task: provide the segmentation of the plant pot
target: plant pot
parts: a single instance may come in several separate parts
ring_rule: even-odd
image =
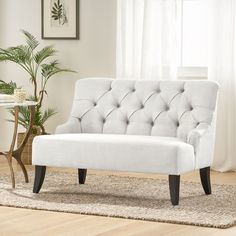
[[[21,161],[22,159],[23,164],[27,165],[31,165],[32,163],[32,144],[34,137],[38,136],[39,135],[41,134],[30,134],[30,135],[26,144],[24,148],[21,156]],[[25,133],[18,133],[17,140],[17,144],[18,148],[19,146],[22,142],[23,138],[24,140]]]

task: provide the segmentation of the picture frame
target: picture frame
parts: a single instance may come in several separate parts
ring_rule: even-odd
[[[41,35],[42,39],[58,39],[67,40],[79,39],[79,0],[41,0]]]

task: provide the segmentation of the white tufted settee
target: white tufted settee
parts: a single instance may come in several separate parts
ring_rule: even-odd
[[[218,85],[210,81],[175,81],[133,80],[117,80],[101,78],[79,80],[76,84],[75,94],[71,113],[67,122],[57,127],[56,134],[36,137],[33,144],[33,163],[36,167],[34,190],[35,194],[39,192],[43,182],[46,169],[46,166],[69,167],[79,168],[79,183],[85,183],[87,168],[137,172],[160,173],[169,175],[169,182],[172,205],[177,205],[179,201],[179,189],[180,175],[200,168],[201,181],[206,194],[211,194],[210,177],[210,168],[213,158],[217,96],[218,90]]]

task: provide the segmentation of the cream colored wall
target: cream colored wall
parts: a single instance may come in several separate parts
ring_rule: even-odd
[[[77,71],[77,74],[63,74],[53,79],[49,82],[48,91],[49,96],[44,106],[55,107],[59,113],[47,124],[48,131],[53,132],[56,126],[66,120],[71,108],[75,81],[81,78],[97,76],[98,77],[115,77],[115,49],[116,27],[116,0],[80,0],[80,40],[40,40],[43,45],[54,44],[59,51],[58,56],[62,65]],[[29,31],[40,39],[41,33],[41,0],[0,0],[0,48],[15,45],[23,42],[23,38],[20,32],[21,28]],[[7,80],[15,80],[17,84],[22,85],[30,91],[30,87],[28,81],[27,74],[15,65],[2,63],[0,65],[0,79]],[[10,138],[10,132],[11,126],[5,120],[7,117],[7,113],[1,109],[0,112],[0,147],[6,146]]]

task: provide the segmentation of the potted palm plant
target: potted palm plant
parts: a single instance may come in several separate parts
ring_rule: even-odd
[[[38,103],[36,107],[33,132],[32,136],[36,135],[41,134],[46,134],[45,124],[47,120],[51,117],[57,113],[53,108],[43,109],[43,103],[44,99],[47,94],[47,90],[46,90],[48,81],[55,75],[62,72],[74,72],[74,71],[60,67],[58,60],[55,59],[56,53],[57,52],[52,45],[46,46],[38,50],[39,44],[38,40],[34,36],[28,32],[22,29],[22,33],[24,34],[26,42],[24,45],[19,45],[14,47],[10,47],[5,49],[0,48],[0,62],[6,61],[8,62],[12,62],[20,66],[23,70],[27,72],[29,81],[33,84],[33,89],[32,93],[29,97],[30,100],[37,101]],[[28,128],[29,124],[30,116],[29,110],[24,107],[20,107],[19,114],[19,122],[24,128]],[[0,83],[0,93],[13,94],[14,90],[18,86],[13,82],[7,83],[1,80]],[[19,134],[18,137],[19,141],[22,139],[24,134]],[[29,150],[31,147],[30,141],[34,138],[32,137],[29,140]],[[10,113],[14,116],[14,111],[10,109]],[[24,156],[22,159],[24,160]],[[30,150],[29,153],[30,156]]]

